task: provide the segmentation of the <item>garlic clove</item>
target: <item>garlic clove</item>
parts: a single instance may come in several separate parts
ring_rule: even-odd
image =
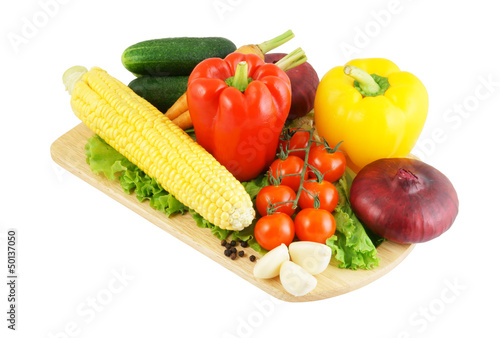
[[[260,278],[264,279],[273,278],[279,275],[280,268],[283,262],[288,261],[290,259],[287,246],[285,244],[281,244],[281,245],[273,249],[267,253],[261,258],[257,261],[254,267],[253,273],[255,278]]]
[[[313,275],[316,275],[324,271],[328,266],[330,262],[332,254],[332,249],[328,246],[320,243],[305,241],[298,241],[290,244],[289,249],[289,253],[292,261],[300,266]]]
[[[316,287],[317,283],[316,278],[304,269],[295,263],[291,261],[286,261],[282,263],[280,270],[280,279],[282,284],[286,291],[295,296],[301,296],[305,295],[310,292]]]

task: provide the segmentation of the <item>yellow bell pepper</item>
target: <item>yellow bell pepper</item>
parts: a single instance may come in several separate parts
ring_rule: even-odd
[[[428,94],[422,82],[415,76],[398,68],[393,62],[379,57],[369,59],[358,59],[350,61],[344,67],[340,66],[332,69],[323,77],[317,89],[314,106],[316,127],[319,135],[325,138],[332,147],[342,142],[339,149],[345,153],[353,170],[357,171],[369,163],[380,158],[399,157],[404,157],[408,155],[414,146],[422,130],[427,116],[428,106]]]

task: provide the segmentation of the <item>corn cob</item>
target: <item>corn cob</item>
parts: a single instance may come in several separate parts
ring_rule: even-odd
[[[209,153],[147,101],[135,94],[132,90],[100,68],[93,68],[89,71],[79,65],[69,69],[62,77],[71,96],[71,105],[75,115],[104,140],[147,174],[156,179],[161,186],[176,197],[179,201],[197,212],[207,220],[223,229],[240,230],[249,225],[256,216],[250,197],[240,182]]]

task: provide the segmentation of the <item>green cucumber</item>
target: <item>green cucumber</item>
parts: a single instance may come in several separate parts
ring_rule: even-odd
[[[123,53],[121,58],[122,62],[126,69],[136,75],[171,76],[184,76],[189,75],[196,65],[205,59],[213,57],[224,58],[230,53],[234,52],[236,48],[235,44],[226,38],[218,37],[176,37],[150,40],[139,42],[127,48]]]
[[[163,113],[164,113],[175,103],[177,99],[185,93],[187,89],[188,76],[173,76],[169,77],[149,76],[145,75],[137,78],[131,81],[128,86],[137,94],[145,99]]]

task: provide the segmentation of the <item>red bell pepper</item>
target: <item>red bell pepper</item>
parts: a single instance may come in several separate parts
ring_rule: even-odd
[[[280,134],[288,115],[291,104],[291,86],[289,78],[284,71],[274,64],[267,64],[255,54],[232,53],[224,59],[216,58],[207,59],[198,64],[192,72],[188,81],[187,97],[188,105],[195,132],[197,142],[208,151],[240,181],[251,180],[267,169],[275,157]]]

